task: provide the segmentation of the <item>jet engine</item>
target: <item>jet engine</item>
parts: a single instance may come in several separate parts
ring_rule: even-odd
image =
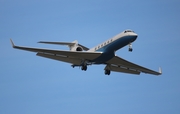
[[[51,42],[41,41],[38,43],[52,44],[65,45],[67,45],[71,51],[86,51],[90,49],[80,44],[79,45],[77,40],[76,40],[72,42]]]
[[[71,51],[83,51],[83,48],[80,46],[73,46],[71,49]]]
[[[76,46],[76,51],[83,51],[83,48],[79,46],[77,48]]]

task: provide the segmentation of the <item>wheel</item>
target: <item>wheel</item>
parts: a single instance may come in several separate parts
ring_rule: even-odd
[[[105,75],[110,75],[110,70],[105,70]]]
[[[110,75],[111,71],[109,69],[108,71],[108,75]]]
[[[132,52],[134,50],[131,48],[129,48],[129,51]]]
[[[87,70],[87,66],[82,66],[81,69],[82,70],[86,71]]]
[[[107,75],[107,70],[105,70],[105,75]]]
[[[84,66],[84,71],[88,70],[87,69],[87,66]]]

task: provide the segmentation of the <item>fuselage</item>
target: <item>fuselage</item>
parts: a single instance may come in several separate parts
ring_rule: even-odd
[[[138,35],[131,30],[126,30],[121,33],[115,36],[104,42],[89,50],[90,51],[98,52],[102,52],[102,55],[92,61],[93,62],[97,63],[95,64],[100,64],[104,63],[109,60],[116,55],[114,54],[115,52],[116,51],[121,48],[125,46],[130,44],[136,40]]]

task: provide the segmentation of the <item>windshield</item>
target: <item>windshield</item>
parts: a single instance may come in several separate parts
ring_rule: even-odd
[[[135,33],[133,32],[135,31],[130,30],[125,30],[124,33],[131,32]]]

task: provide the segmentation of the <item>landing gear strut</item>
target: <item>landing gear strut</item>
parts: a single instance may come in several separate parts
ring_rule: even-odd
[[[111,71],[109,70],[105,70],[105,75],[110,75]]]
[[[133,51],[131,42],[129,45],[129,52],[132,52]]]

